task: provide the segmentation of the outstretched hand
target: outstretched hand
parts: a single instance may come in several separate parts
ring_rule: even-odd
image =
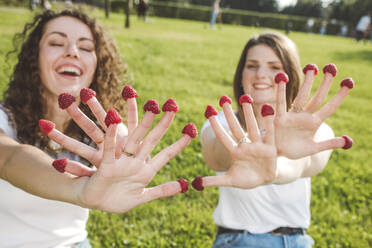
[[[221,97],[220,104],[223,108],[224,113],[233,137],[231,137],[221,125],[217,118],[217,112],[213,107],[209,105],[206,110],[205,115],[208,119],[218,139],[228,152],[231,160],[230,167],[224,175],[210,176],[202,178],[198,176],[193,182],[193,187],[201,191],[204,187],[217,186],[229,186],[247,189],[256,187],[260,185],[268,183],[275,179],[277,154],[275,147],[273,117],[274,111],[270,105],[263,105],[261,113],[264,118],[264,122],[266,130],[263,139],[258,128],[251,104],[253,100],[247,95],[243,95],[240,100],[243,108],[246,123],[247,135],[244,131],[237,119],[231,107],[231,99],[225,96]]]
[[[182,179],[150,188],[146,188],[158,171],[171,159],[184,149],[197,134],[197,130],[193,124],[187,124],[182,132],[184,135],[177,141],[157,154],[149,160],[150,153],[165,133],[170,125],[178,108],[174,100],[168,100],[163,107],[164,115],[158,124],[144,137],[151,126],[156,114],[161,113],[157,101],[151,100],[145,105],[146,114],[139,125],[137,125],[137,109],[134,97],[126,99],[128,103],[128,118],[129,136],[125,140],[118,134],[121,123],[121,119],[117,112],[112,109],[106,114],[93,95],[87,103],[105,130],[104,133],[73,104],[66,108],[69,113],[77,123],[97,143],[98,151],[63,134],[53,128],[53,124],[42,119],[40,126],[45,134],[68,149],[85,158],[97,167],[97,171],[88,168],[78,162],[65,159],[55,161],[53,166],[61,172],[68,172],[73,175],[80,176],[79,181],[81,183],[78,193],[79,204],[91,208],[95,208],[111,212],[121,213],[151,200],[174,195],[178,193],[187,191],[188,186],[187,181]],[[97,103],[103,112],[96,112]]]
[[[326,65],[323,70],[324,74],[324,78],[322,83],[317,90],[313,97],[308,101],[314,77],[318,72],[316,65],[310,64],[304,67],[305,79],[289,111],[287,111],[286,96],[286,85],[288,78],[285,73],[278,73],[275,78],[275,82],[278,83],[276,110],[276,115],[274,123],[275,127],[275,140],[278,153],[279,156],[284,156],[291,159],[296,159],[314,154],[325,150],[339,148],[347,149],[351,147],[352,141],[348,136],[344,136],[319,142],[314,141],[315,134],[319,127],[327,118],[333,114],[353,87],[354,83],[351,78],[344,79],[341,83],[341,88],[337,94],[326,104],[322,108],[321,106],[325,100],[329,91],[333,78],[337,74],[337,69],[335,65],[331,64]]]

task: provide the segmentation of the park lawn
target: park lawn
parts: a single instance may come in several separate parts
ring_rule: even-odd
[[[157,99],[161,104],[169,98],[176,98],[180,109],[171,127],[155,150],[154,154],[180,137],[183,126],[189,122],[195,123],[200,129],[205,121],[203,114],[207,104],[218,106],[219,96],[226,94],[233,98],[232,81],[234,71],[244,44],[251,35],[264,30],[250,27],[224,25],[216,30],[209,30],[206,23],[191,21],[150,17],[151,23],[144,23],[131,16],[131,29],[124,29],[124,16],[120,14],[111,14],[109,19],[104,19],[104,12],[92,9],[88,11],[99,19],[111,36],[115,38],[123,59],[128,65],[127,81],[137,89],[139,94],[138,103],[140,107],[149,99]],[[328,63],[335,63],[339,70],[330,92],[330,97],[339,90],[339,82],[346,77],[353,77],[356,85],[340,108],[327,122],[333,129],[337,137],[346,134],[354,138],[354,146],[350,151],[340,150],[334,151],[328,165],[320,174],[313,178],[311,206],[312,218],[308,231],[315,241],[315,247],[372,247],[372,213],[372,169],[368,158],[371,158],[372,108],[371,94],[372,90],[372,44],[355,44],[352,39],[294,32],[289,35],[298,46],[302,64],[315,63],[321,68]],[[215,233],[215,227],[211,216],[218,200],[218,188],[207,188],[202,193],[191,189],[185,194],[181,194],[170,198],[157,200],[123,214],[110,214],[99,211],[92,211],[88,224],[89,238],[94,247],[211,247]],[[213,171],[207,168],[202,156],[199,138],[195,138],[184,151],[166,165],[152,181],[151,186],[182,178],[192,181],[195,176],[214,175]],[[11,40],[14,33],[21,31],[25,21],[31,18],[30,12],[24,9],[10,9],[0,8],[0,93],[5,90],[9,81],[10,70],[4,59],[6,52],[12,49]],[[316,79],[314,89],[322,81],[322,72]],[[13,65],[16,60],[14,56],[10,58]]]

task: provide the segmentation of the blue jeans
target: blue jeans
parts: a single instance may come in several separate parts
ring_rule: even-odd
[[[307,234],[285,235],[281,235],[279,236],[268,233],[261,234],[241,233],[224,233],[217,236],[213,244],[213,248],[311,248],[314,243],[313,239]]]

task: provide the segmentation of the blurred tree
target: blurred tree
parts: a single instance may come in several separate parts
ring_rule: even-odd
[[[341,20],[346,22],[350,22],[352,25],[356,25],[360,18],[362,16],[366,14],[370,11],[372,11],[372,1],[370,0],[336,0],[331,3],[329,7],[331,8],[330,13],[330,19],[335,18],[333,19]]]
[[[322,11],[323,9],[321,0],[297,0],[297,3],[294,5],[285,7],[281,12],[282,13],[290,15],[297,15],[311,17],[322,17]]]

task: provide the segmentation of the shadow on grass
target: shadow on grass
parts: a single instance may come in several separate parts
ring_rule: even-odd
[[[365,63],[366,62],[372,65],[372,51],[370,50],[362,50],[360,51],[354,52],[348,51],[350,52],[335,52],[333,57],[337,60],[349,61],[356,62],[361,62]]]

